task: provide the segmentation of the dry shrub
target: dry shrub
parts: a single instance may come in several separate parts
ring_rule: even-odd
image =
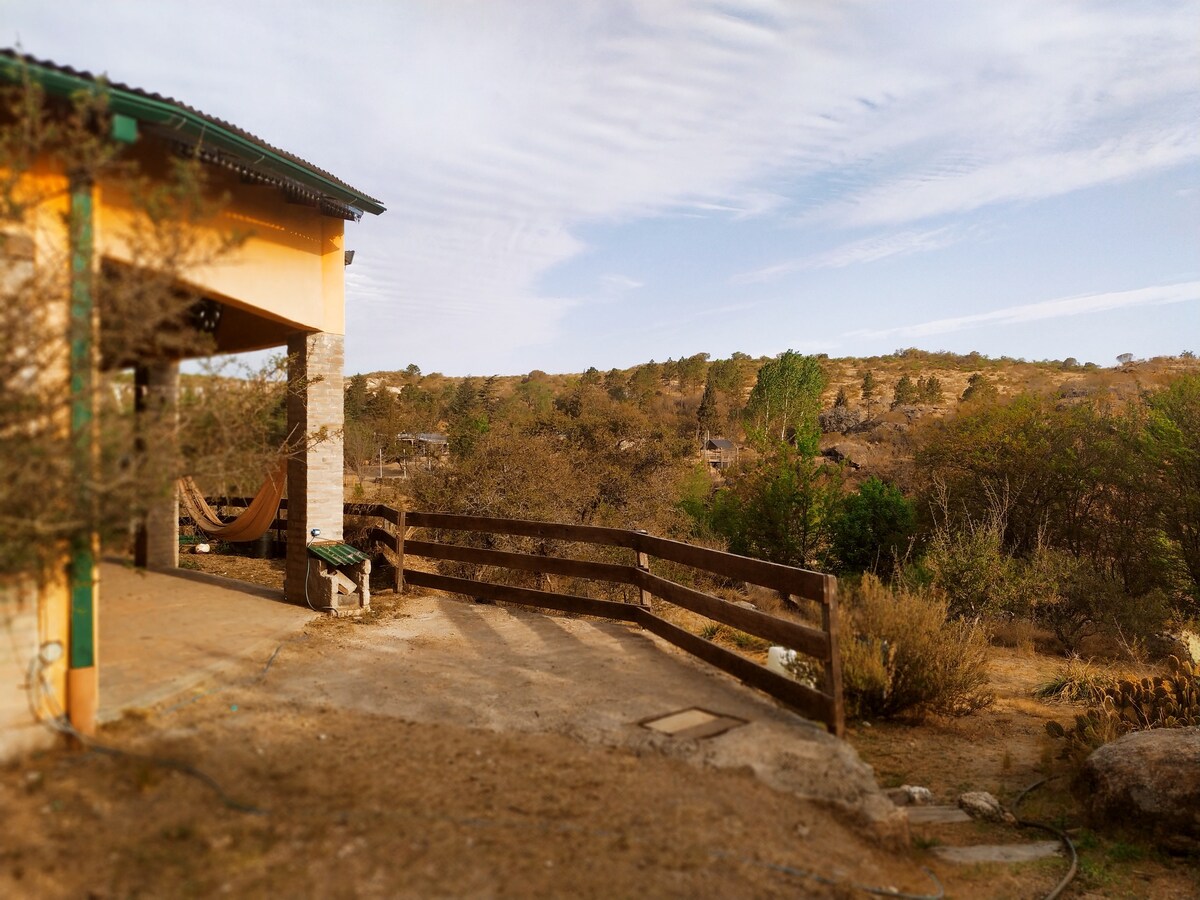
[[[841,646],[845,700],[848,713],[855,718],[906,716],[919,719],[928,714],[963,716],[991,704],[994,697],[986,688],[989,647],[986,632],[978,622],[949,619],[947,599],[927,589],[898,587],[890,588],[872,575],[865,575],[859,584],[847,590],[843,608],[844,636]]]
[[[1090,660],[1085,660],[1074,654],[1060,666],[1050,680],[1037,686],[1033,692],[1034,696],[1046,700],[1074,703],[1082,702],[1087,703],[1099,702],[1108,690],[1116,685],[1118,677],[1107,670],[1097,666]]]

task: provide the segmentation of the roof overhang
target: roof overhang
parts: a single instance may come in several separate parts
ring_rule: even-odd
[[[0,50],[0,77],[16,82],[27,76],[50,94],[68,96],[82,91],[101,92],[106,95],[110,111],[115,115],[126,116],[153,127],[150,131],[171,136],[179,149],[191,148],[207,161],[237,169],[243,175],[278,181],[283,190],[302,188],[318,206],[324,198],[331,202],[327,212],[345,218],[357,218],[363,211],[377,216],[386,210],[381,202],[355,189],[322,170],[270,145],[235,127],[177,102],[122,85],[115,85],[79,72]]]

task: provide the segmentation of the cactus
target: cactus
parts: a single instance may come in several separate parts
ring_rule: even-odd
[[[1168,674],[1154,678],[1144,678],[1139,681],[1124,679],[1103,690],[1101,698],[1082,714],[1075,717],[1074,727],[1068,729],[1058,722],[1048,722],[1045,727],[1050,737],[1066,740],[1064,754],[1081,761],[1097,747],[1131,731],[1165,727],[1183,727],[1200,725],[1200,664],[1184,661],[1172,656],[1168,662]]]

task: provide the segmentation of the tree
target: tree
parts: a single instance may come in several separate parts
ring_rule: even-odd
[[[861,387],[861,397],[866,407],[868,420],[870,418],[871,410],[871,405],[877,389],[876,379],[871,371],[867,370],[862,374]]]
[[[838,507],[842,489],[841,469],[826,465],[784,443],[778,443],[757,465],[734,471],[726,485],[713,496],[709,527],[716,533],[726,538],[732,552],[794,566],[813,568],[825,564],[831,526]]]
[[[817,358],[789,350],[762,366],[750,395],[746,411],[748,430],[760,443],[767,444],[773,441],[785,442],[792,436],[798,450],[805,456],[814,456],[819,445],[820,429],[818,418],[821,394],[827,383],[827,378]]]
[[[968,384],[961,397],[961,402],[966,403],[971,401],[982,403],[995,401],[998,397],[998,391],[994,383],[981,373],[973,373],[968,380]]]
[[[910,405],[916,402],[918,398],[918,391],[916,386],[908,375],[906,374],[900,377],[894,386],[893,397],[890,408],[894,409],[903,405]]]
[[[636,368],[628,380],[627,391],[629,397],[642,408],[647,409],[657,392],[659,384],[659,365],[652,363],[648,363]]]
[[[1193,584],[1194,601],[1200,605],[1200,374],[1180,377],[1165,389],[1149,396],[1150,415],[1147,431],[1147,449],[1152,460],[1164,513],[1163,519],[1167,533],[1178,542]]]
[[[834,402],[834,407],[840,409],[844,409],[848,407],[848,397],[844,386],[840,386]]]
[[[709,357],[709,353],[699,353],[679,360],[675,367],[679,383],[680,392],[686,394],[696,387],[705,382],[706,371]]]
[[[697,412],[697,420],[700,429],[710,435],[719,430],[719,415],[717,407],[716,390],[710,380],[706,385]]]
[[[1123,366],[1129,365],[1133,361],[1134,355],[1128,352],[1119,354],[1116,358],[1119,364]]]
[[[872,571],[884,578],[891,575],[915,529],[915,506],[893,485],[871,476],[853,493],[846,496],[832,524],[832,554],[843,571]]]
[[[918,378],[917,385],[918,397],[921,403],[937,404],[942,402],[944,398],[944,391],[941,382],[936,375],[931,375],[927,377]]]
[[[463,379],[455,390],[449,409],[450,426],[448,435],[452,452],[462,458],[469,458],[477,446],[482,435],[486,434],[489,428],[489,421],[483,395],[485,390],[476,378],[469,377]]]
[[[349,420],[361,418],[366,410],[368,399],[368,389],[366,376],[361,374],[355,374],[347,381],[344,402],[345,418]]]

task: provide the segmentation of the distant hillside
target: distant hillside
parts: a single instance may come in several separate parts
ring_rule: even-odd
[[[830,382],[823,396],[824,407],[822,448],[855,462],[858,475],[876,474],[902,481],[912,453],[911,430],[955,411],[973,378],[1001,398],[1027,392],[1058,397],[1065,403],[1102,395],[1121,403],[1142,391],[1156,389],[1181,374],[1200,371],[1200,362],[1191,354],[1126,362],[1112,367],[1079,364],[1074,360],[1035,361],[909,349],[889,355],[865,358],[820,358]],[[769,359],[736,354],[729,360],[711,360],[706,353],[678,360],[654,361],[629,368],[554,375],[535,370],[523,375],[450,377],[437,373],[422,375],[416,367],[354,376],[349,381],[347,415],[349,422],[370,411],[370,397],[388,396],[390,403],[375,402],[372,414],[376,419],[384,406],[393,432],[454,431],[455,410],[469,407],[494,422],[520,416],[522,420],[565,408],[586,387],[606,394],[614,404],[638,408],[639,417],[684,440],[690,433],[697,444],[706,435],[743,442],[740,414],[761,365]],[[905,379],[915,394],[895,405],[897,388]],[[863,395],[864,375],[874,378],[874,396],[868,401]],[[701,407],[708,385],[714,402],[705,419]],[[840,392],[846,405],[834,409]],[[372,433],[383,431],[374,423]]]

